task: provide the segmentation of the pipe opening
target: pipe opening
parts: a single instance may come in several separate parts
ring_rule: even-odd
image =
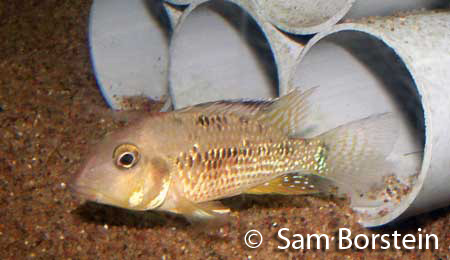
[[[236,4],[226,1],[209,1],[193,8],[185,14],[180,23],[180,27],[176,29],[171,45],[170,85],[174,106],[177,108],[204,102],[225,99],[256,98],[272,98],[277,96],[278,80],[278,73],[270,44],[261,28],[248,12]]]
[[[320,86],[311,98],[314,113],[304,127],[311,130],[306,134],[314,136],[332,129],[338,126],[370,116],[388,112],[399,116],[394,125],[399,130],[398,137],[392,151],[387,159],[392,165],[392,170],[387,172],[381,172],[377,176],[377,183],[373,183],[373,188],[369,188],[362,194],[352,194],[352,207],[360,214],[362,223],[368,226],[381,225],[397,217],[409,206],[417,193],[412,191],[417,185],[422,163],[425,143],[425,127],[424,112],[420,95],[415,84],[413,77],[407,67],[393,49],[380,39],[366,32],[350,30],[342,30],[327,35],[308,44],[305,49],[293,76],[294,86],[309,87]],[[360,178],[365,178],[364,173],[360,173]]]
[[[132,96],[144,96],[157,100],[162,99],[168,92],[167,72],[168,68],[168,43],[171,32],[170,22],[164,7],[160,1],[154,0],[123,1],[117,0],[97,0],[93,2],[90,16],[89,35],[89,41],[92,61],[98,84],[104,97],[110,106],[116,109],[124,108],[123,102],[124,98]]]

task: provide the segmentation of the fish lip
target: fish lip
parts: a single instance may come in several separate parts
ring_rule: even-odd
[[[122,202],[109,196],[105,195],[105,194],[87,186],[88,185],[84,185],[76,184],[77,183],[70,185],[72,190],[77,194],[77,196],[85,200],[96,202],[96,203],[109,205],[117,207],[125,208],[129,208]]]
[[[72,191],[73,192],[79,197],[83,199],[95,201],[98,193],[95,190],[84,185],[80,185],[76,183],[70,183],[69,186]]]

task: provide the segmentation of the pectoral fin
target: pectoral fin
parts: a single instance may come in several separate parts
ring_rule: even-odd
[[[193,216],[196,217],[203,219],[208,219],[213,218],[222,217],[230,213],[230,209],[224,206],[221,202],[217,201],[208,201],[210,202],[206,202],[200,203],[195,205],[195,209],[193,212]]]
[[[321,177],[316,175],[295,173],[291,173],[279,177],[261,185],[246,191],[245,193],[250,194],[270,194],[293,195],[302,195],[322,193],[329,193],[334,192],[335,188],[331,183],[331,182]]]

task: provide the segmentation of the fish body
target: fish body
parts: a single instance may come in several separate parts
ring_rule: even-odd
[[[229,102],[225,101],[201,104],[170,112],[153,114],[141,119],[135,124],[108,136],[97,146],[73,184],[76,191],[86,199],[134,210],[162,210],[184,215],[191,219],[215,218],[230,212],[217,200],[244,193],[261,194],[275,193],[282,194],[307,194],[326,190],[329,186],[329,180],[345,185],[351,183],[349,179],[357,171],[365,170],[368,174],[367,180],[360,184],[362,188],[371,181],[370,173],[386,167],[385,157],[390,152],[395,135],[391,130],[391,116],[383,115],[369,118],[343,126],[311,139],[305,139],[298,135],[302,120],[306,119],[308,92],[302,93],[297,90],[274,101],[252,102]]]

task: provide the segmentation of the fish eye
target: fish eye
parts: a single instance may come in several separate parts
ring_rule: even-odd
[[[139,160],[139,154],[138,149],[135,145],[129,144],[122,144],[115,148],[113,155],[113,158],[117,167],[124,169],[128,169],[134,167],[132,166],[136,165]]]
[[[127,152],[119,156],[118,160],[118,164],[121,166],[126,167],[131,167],[135,160],[135,155],[132,153]]]

